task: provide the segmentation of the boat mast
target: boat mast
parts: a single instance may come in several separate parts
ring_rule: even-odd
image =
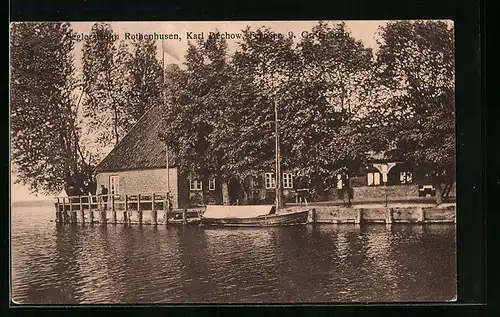
[[[165,142],[165,146],[166,154],[165,158],[166,162],[166,172],[167,192],[167,201],[169,201],[170,193],[169,171],[169,153],[168,144],[166,140]],[[165,74],[164,47],[164,41],[162,38],[162,64],[163,84],[163,90],[162,88],[163,96],[163,104],[164,106],[163,108],[165,111],[166,107],[166,99]]]
[[[276,212],[278,212],[278,210],[281,205],[281,194],[280,161],[280,153],[279,138],[278,115],[278,108],[276,100],[275,101],[275,97],[273,101],[274,102],[275,122],[275,150],[276,178],[275,176],[276,182]]]

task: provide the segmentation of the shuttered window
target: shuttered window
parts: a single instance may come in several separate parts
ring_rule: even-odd
[[[369,172],[371,173],[367,173],[367,185],[370,186],[376,185],[380,185],[380,173],[376,172],[373,173]]]
[[[213,178],[209,180],[209,190],[211,191],[215,191],[216,187],[216,185],[215,178]]]
[[[285,189],[289,189],[293,188],[293,175],[290,173],[283,173],[283,188]]]
[[[265,185],[266,189],[276,188],[276,182],[274,173],[265,173]]]
[[[411,184],[412,182],[412,173],[408,171],[404,171],[406,172],[400,172],[400,183],[403,184]]]

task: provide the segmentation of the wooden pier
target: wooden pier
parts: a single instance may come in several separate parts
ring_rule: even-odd
[[[55,197],[56,223],[87,223],[92,224],[96,223],[105,224],[139,224],[152,225],[169,224],[169,219],[175,218],[175,220],[170,220],[171,223],[185,223],[188,216],[197,216],[198,212],[196,209],[189,212],[186,210],[173,210],[170,202],[166,193],[143,193],[132,195],[115,195],[111,194],[105,195],[72,196],[68,197]]]
[[[107,195],[55,197],[56,223],[109,224],[167,225],[172,224],[196,224],[194,220],[203,212],[205,208],[195,208],[174,210],[170,208],[171,204],[167,199],[166,193],[143,193],[132,195]],[[358,206],[348,207],[317,205],[309,205],[310,209],[308,223],[333,223],[337,224],[348,223],[356,224],[367,223],[384,223],[389,225],[399,223],[456,223],[456,206],[453,204],[437,206],[399,206],[395,207],[375,206]]]

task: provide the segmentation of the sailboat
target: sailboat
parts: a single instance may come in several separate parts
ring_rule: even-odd
[[[280,209],[281,203],[280,156],[278,126],[278,111],[276,102],[274,103],[275,119],[275,137],[276,189],[276,196],[275,205],[239,205],[235,206],[217,205],[208,205],[201,216],[200,214],[201,224],[213,226],[237,226],[252,227],[273,226],[302,225],[307,223],[309,208],[296,207]]]
[[[276,212],[277,208],[273,205],[222,206],[224,205],[209,205],[201,217],[201,221],[202,225],[219,226],[248,227],[277,226],[298,225],[306,224],[308,217],[309,209],[300,208],[280,209]]]

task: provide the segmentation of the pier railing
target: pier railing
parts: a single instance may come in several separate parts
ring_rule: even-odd
[[[103,223],[110,221],[114,223],[150,223],[154,224],[163,223],[168,223],[170,217],[177,217],[178,213],[182,215],[182,219],[186,219],[187,211],[173,211],[171,201],[167,193],[161,192],[153,192],[128,195],[112,194],[62,197],[55,197],[56,222],[65,223],[87,222],[92,223],[96,222]]]
[[[128,211],[126,210],[140,210],[147,211],[156,210],[161,211],[170,210],[171,202],[167,201],[167,193],[140,193],[142,194],[126,195],[113,194],[99,195],[77,196],[59,197],[55,197],[56,201],[56,211],[70,211],[97,210]]]

